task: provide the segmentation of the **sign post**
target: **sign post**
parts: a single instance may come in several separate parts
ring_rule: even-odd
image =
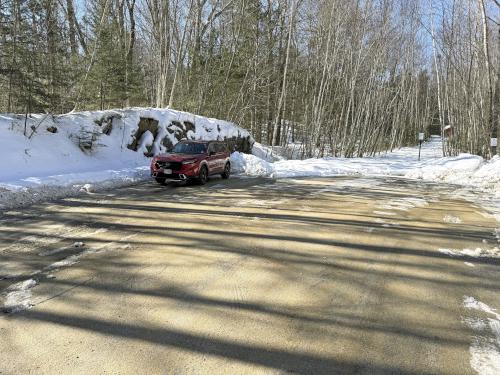
[[[496,155],[497,151],[497,138],[491,138],[490,142],[492,157]]]
[[[418,159],[420,162],[421,156],[421,150],[422,144],[424,140],[425,134],[423,133],[419,133],[419,152]]]

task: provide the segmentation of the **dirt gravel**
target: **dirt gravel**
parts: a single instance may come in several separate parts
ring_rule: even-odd
[[[137,374],[472,374],[469,349],[474,334],[464,321],[469,313],[463,306],[464,296],[471,296],[494,307],[500,308],[500,259],[493,254],[498,244],[494,234],[497,223],[480,206],[450,197],[446,186],[393,178],[340,177],[305,179],[215,179],[205,186],[168,187],[147,183],[35,205],[29,208],[7,211],[0,215],[0,309],[0,373],[5,374]],[[451,256],[442,249],[460,250],[479,247],[492,250],[484,257]],[[25,284],[12,295],[13,285]]]

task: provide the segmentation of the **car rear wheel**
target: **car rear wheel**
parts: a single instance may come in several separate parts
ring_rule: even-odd
[[[204,185],[207,182],[208,178],[208,171],[206,166],[202,166],[199,173],[198,182],[200,185]]]
[[[157,177],[155,178],[156,182],[158,182],[160,184],[165,184],[166,178]]]
[[[221,176],[223,179],[227,179],[231,176],[230,175],[231,170],[230,163],[226,163],[223,173],[222,172]]]

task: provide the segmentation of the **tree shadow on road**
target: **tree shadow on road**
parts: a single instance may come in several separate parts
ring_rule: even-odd
[[[475,244],[481,240],[494,241],[491,228],[469,225],[451,228],[442,225],[418,226],[411,217],[403,223],[389,227],[373,221],[377,217],[369,210],[349,215],[349,205],[390,197],[392,193],[353,188],[348,191],[332,192],[332,196],[310,195],[312,188],[300,186],[290,191],[250,185],[250,188],[238,187],[232,196],[231,187],[209,204],[210,188],[189,190],[192,200],[158,198],[159,186],[150,191],[136,187],[126,188],[116,197],[107,197],[105,193],[63,200],[51,205],[40,205],[24,211],[21,220],[9,220],[9,215],[3,217],[0,229],[0,264],[33,262],[32,268],[44,267],[41,263],[62,260],[69,254],[62,252],[40,260],[39,251],[83,241],[90,247],[108,243],[129,244],[131,249],[97,253],[81,259],[76,266],[84,275],[99,275],[77,282],[68,277],[43,280],[43,284],[63,299],[73,313],[63,313],[44,308],[50,300],[50,294],[41,299],[34,309],[6,317],[11,324],[34,322],[138,342],[145,342],[190,353],[196,353],[276,370],[303,374],[368,373],[431,374],[434,370],[413,370],[411,366],[396,359],[383,361],[398,352],[431,347],[437,350],[455,349],[467,354],[470,340],[457,315],[456,304],[463,295],[472,291],[492,295],[500,290],[499,259],[494,257],[473,257],[451,258],[429,244]],[[199,317],[233,327],[251,324],[262,329],[254,334],[261,339],[260,343],[246,342],[233,336],[183,329],[168,323],[156,325],[145,320],[134,323],[126,319],[111,320],[94,316],[91,312],[105,306],[92,306],[88,295],[100,294],[100,301],[113,301],[115,295],[139,311],[135,298],[150,304],[151,309],[177,308],[195,312]],[[243,283],[237,276],[248,268],[251,264],[275,283],[266,287],[273,299],[265,295],[239,300],[211,294],[209,289],[214,280],[229,284]],[[173,277],[191,268],[203,271],[215,266],[219,272],[198,285]],[[8,247],[25,236],[39,237],[50,245],[23,252]],[[291,327],[294,346],[265,345],[267,335],[280,335],[287,331],[282,326]],[[286,304],[272,290],[281,287],[284,294],[292,285],[302,291],[304,301]],[[223,206],[225,193],[233,199],[252,199],[249,205],[241,207]],[[280,198],[292,201],[283,206],[273,202],[270,207],[252,205],[252,201],[266,201]],[[482,268],[490,277],[486,278],[463,265],[464,260]],[[306,195],[311,210],[303,213],[295,206],[304,201]],[[263,287],[257,280],[244,280],[252,291]],[[404,293],[405,290],[434,291],[435,296]],[[47,228],[62,224],[69,230],[61,234]],[[320,351],[309,348],[315,341],[326,343]],[[142,272],[149,267],[158,267],[156,271],[145,278]],[[358,352],[356,359],[348,355],[344,346]],[[105,235],[96,235],[91,232],[104,227],[107,231]],[[71,227],[85,229],[73,235]],[[459,358],[457,364],[467,363],[467,358]],[[123,239],[129,234],[138,234],[133,239]],[[390,348],[378,346],[393,341]],[[415,311],[414,315],[406,316],[406,311]]]

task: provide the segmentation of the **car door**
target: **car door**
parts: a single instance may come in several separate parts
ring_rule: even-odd
[[[221,173],[222,173],[224,169],[226,156],[225,153],[225,145],[222,143],[218,143],[216,144],[215,145],[216,151],[217,171]]]
[[[207,149],[208,155],[207,162],[210,174],[213,174],[218,172],[217,158],[217,153],[216,144],[211,142],[208,146],[208,151]]]

